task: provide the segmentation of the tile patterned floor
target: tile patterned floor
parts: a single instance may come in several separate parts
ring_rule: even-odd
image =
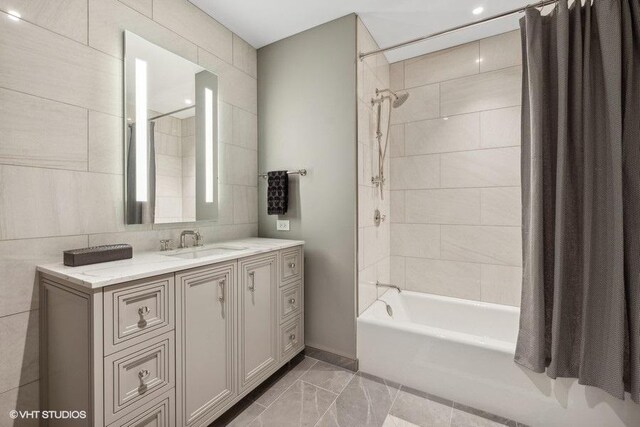
[[[355,373],[309,357],[299,357],[286,368],[282,369],[211,425],[213,427],[231,426],[236,427],[407,427],[492,427],[500,426],[523,427],[524,425],[433,396],[359,372]]]

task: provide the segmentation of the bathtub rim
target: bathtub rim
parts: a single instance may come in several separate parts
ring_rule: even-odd
[[[374,308],[378,301],[374,301],[357,319],[358,327],[362,324],[391,329],[400,332],[426,336],[433,339],[452,342],[498,352],[506,355],[515,356],[516,342],[500,340],[484,336],[470,334],[402,320],[388,319],[386,312],[381,316],[374,314],[374,310],[379,313],[380,309]],[[520,308],[493,303],[425,293],[405,290],[398,294],[394,289],[390,289],[378,298],[388,304],[393,308],[393,304],[397,298],[402,298],[402,293],[408,296],[442,302],[450,304],[478,307],[489,310],[495,310],[510,313],[520,313]],[[385,298],[391,292],[392,298]]]

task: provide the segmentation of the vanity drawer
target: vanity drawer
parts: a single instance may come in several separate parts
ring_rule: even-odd
[[[104,323],[105,327],[104,346],[105,354],[111,354],[132,345],[162,334],[174,329],[174,275],[165,275],[109,287],[104,292]]]
[[[304,342],[302,320],[302,316],[297,316],[291,321],[285,324],[280,327],[280,360],[292,357],[294,355],[304,348]]]
[[[155,398],[173,388],[175,383],[174,333],[170,332],[150,341],[135,345],[125,350],[105,357],[104,364],[105,392],[104,396],[105,406],[105,424],[109,424],[149,402]]]
[[[302,247],[294,247],[296,248],[286,249],[282,251],[281,250],[280,263],[281,286],[291,281],[301,279],[302,271],[302,264],[303,260],[302,255]]]
[[[175,399],[174,394],[176,389],[172,389],[170,392],[166,393],[150,402],[144,405],[138,410],[120,419],[107,427],[175,427],[174,403]]]
[[[300,313],[302,304],[302,283],[300,281],[287,285],[279,290],[279,302],[280,324],[284,323],[288,320]]]

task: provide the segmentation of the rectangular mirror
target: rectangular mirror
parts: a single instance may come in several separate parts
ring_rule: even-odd
[[[125,31],[125,84],[125,167],[125,223],[133,224],[188,222],[217,219],[218,209],[218,79],[215,74],[130,32]]]

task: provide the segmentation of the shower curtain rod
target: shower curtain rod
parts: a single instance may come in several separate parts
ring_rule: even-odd
[[[171,115],[184,111],[191,109],[196,107],[196,105],[192,105],[187,107],[173,111],[156,116],[148,119],[148,121],[156,120],[157,119]]]
[[[359,58],[362,62],[364,58],[391,50],[393,50],[421,42],[426,40],[471,27],[492,21],[514,14],[523,12],[532,7],[543,7],[552,4],[557,3],[558,0],[544,0],[537,3],[515,9],[495,15],[470,23],[461,25],[414,39],[372,51],[359,53]]]

